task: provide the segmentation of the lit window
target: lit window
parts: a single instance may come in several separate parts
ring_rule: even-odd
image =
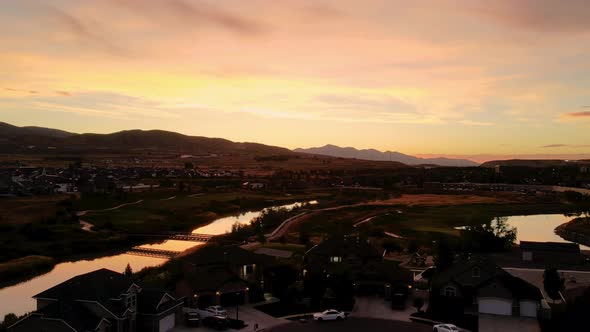
[[[342,257],[338,256],[333,256],[331,257],[330,258],[330,262],[337,263],[342,262]]]

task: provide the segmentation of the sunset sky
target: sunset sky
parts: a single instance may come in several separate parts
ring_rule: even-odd
[[[483,1],[466,0],[410,1],[382,0],[58,0],[1,0],[0,5],[0,121],[18,125],[36,125],[73,131],[105,133],[134,128],[170,130],[188,134],[257,142],[293,148],[329,144],[396,151],[419,155],[473,155],[510,156],[526,154],[571,156],[590,155],[590,0],[549,1],[507,0]]]

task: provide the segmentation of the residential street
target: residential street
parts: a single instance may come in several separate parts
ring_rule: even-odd
[[[432,328],[431,326],[415,323],[369,318],[351,318],[343,321],[319,322],[310,321],[305,323],[297,322],[293,322],[265,330],[265,332],[291,332],[300,331],[313,332],[320,331],[324,332],[329,331],[347,332],[370,331],[384,331],[407,332],[429,332]]]

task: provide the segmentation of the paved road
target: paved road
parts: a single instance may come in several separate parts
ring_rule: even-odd
[[[332,331],[337,332],[379,331],[412,332],[430,332],[433,327],[422,324],[388,320],[365,318],[350,318],[343,321],[319,322],[310,321],[305,323],[297,322],[293,322],[271,328],[264,331],[267,332],[297,332],[301,331],[312,332],[328,332]]]

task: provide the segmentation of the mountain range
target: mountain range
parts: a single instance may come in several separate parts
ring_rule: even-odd
[[[183,135],[178,133],[159,130],[130,130],[107,134],[78,134],[52,129],[36,127],[18,127],[0,121],[0,153],[25,153],[46,151],[50,149],[55,152],[76,153],[88,153],[97,152],[104,153],[157,152],[188,154],[251,154],[274,155],[295,154],[288,149],[255,143],[237,143],[225,139]]]
[[[323,155],[335,157],[360,159],[362,160],[385,161],[394,161],[410,165],[422,165],[429,164],[441,166],[467,167],[468,166],[479,166],[479,164],[473,161],[465,159],[433,158],[421,158],[401,153],[400,152],[388,151],[383,152],[375,149],[363,149],[361,150],[350,147],[341,147],[329,144],[322,147],[318,147],[305,149],[299,148],[292,151],[296,152]]]

